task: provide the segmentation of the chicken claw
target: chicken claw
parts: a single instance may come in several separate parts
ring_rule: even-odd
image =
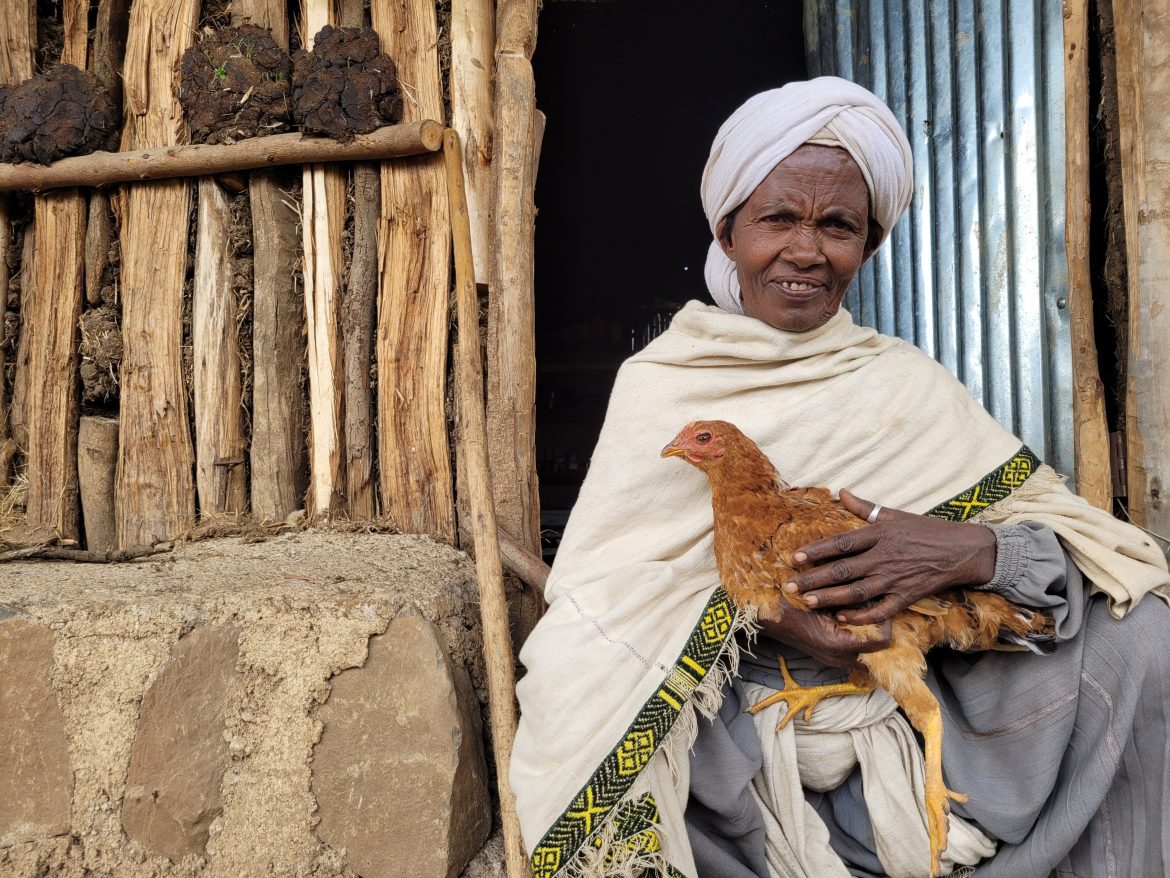
[[[951,799],[961,804],[969,801],[967,796],[948,789],[943,783],[940,776],[928,777],[924,800],[930,845],[931,865],[931,876],[937,876],[941,874],[940,862],[942,852],[946,849],[948,841],[950,803]]]
[[[777,726],[777,731],[783,729],[797,713],[804,709],[804,721],[810,721],[815,708],[823,698],[867,694],[873,691],[875,683],[859,684],[851,682],[810,687],[801,686],[791,676],[784,658],[778,657],[779,666],[784,682],[784,688],[759,702],[748,707],[747,712],[753,715],[780,701],[784,701],[788,706],[788,710]]]

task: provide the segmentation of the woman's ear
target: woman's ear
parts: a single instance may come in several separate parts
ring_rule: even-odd
[[[734,253],[733,232],[733,228],[737,211],[733,211],[718,222],[716,229],[716,237],[719,244],[724,253],[731,261],[735,261]]]

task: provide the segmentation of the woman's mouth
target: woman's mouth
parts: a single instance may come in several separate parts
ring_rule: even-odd
[[[776,281],[772,284],[786,295],[797,298],[807,298],[814,295],[823,289],[823,285],[809,282],[787,281]]]

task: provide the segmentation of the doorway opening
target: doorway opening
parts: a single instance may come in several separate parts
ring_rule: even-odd
[[[697,191],[711,142],[721,122],[750,95],[806,77],[802,5],[791,0],[768,2],[677,0],[546,0],[540,15],[539,38],[533,60],[538,107],[547,117],[536,188],[535,282],[537,378],[537,453],[544,557],[550,562],[583,480],[602,425],[608,398],[620,363],[666,328],[673,313],[691,298],[710,302],[702,275],[710,237]]]

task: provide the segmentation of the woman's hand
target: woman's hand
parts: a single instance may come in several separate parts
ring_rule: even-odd
[[[828,666],[852,669],[861,669],[857,659],[858,653],[886,649],[890,644],[890,622],[878,626],[882,634],[878,639],[862,640],[844,628],[828,614],[819,612],[801,612],[794,609],[783,613],[779,621],[761,620],[759,624],[764,634],[795,648]]]
[[[782,587],[802,594],[810,606],[819,610],[846,607],[835,615],[839,621],[855,625],[885,622],[918,600],[950,588],[985,584],[994,576],[996,561],[996,538],[988,528],[953,522],[882,507],[873,525],[817,541],[799,549],[793,557],[797,562],[817,565],[801,573]],[[875,505],[842,489],[841,500],[846,509],[865,520]]]

